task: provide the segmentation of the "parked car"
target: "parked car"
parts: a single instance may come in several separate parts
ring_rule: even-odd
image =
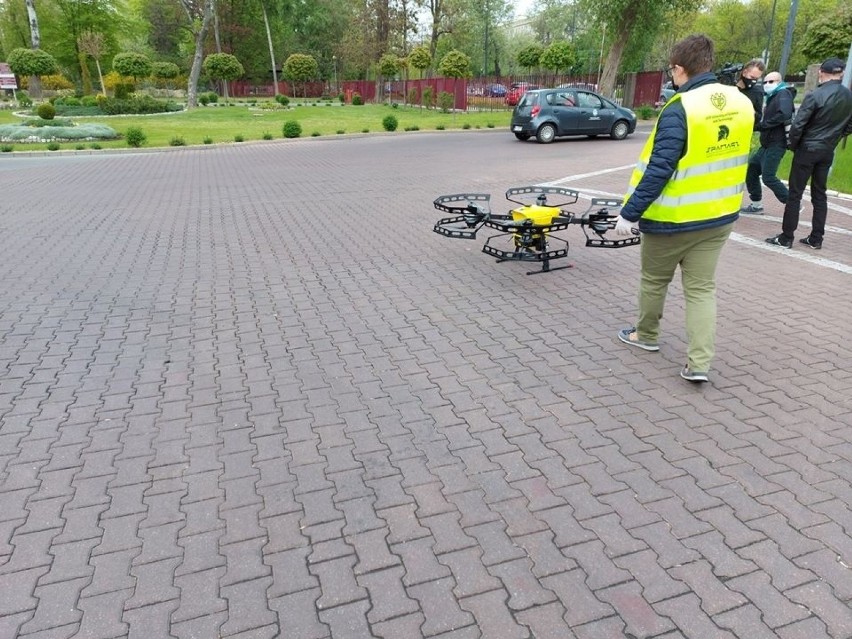
[[[672,82],[668,80],[661,89],[660,94],[658,101],[653,105],[657,108],[660,108],[665,105],[668,101],[677,92],[672,86]]]
[[[508,91],[504,85],[500,84],[489,84],[486,89],[486,95],[492,97],[505,97]]]
[[[606,98],[590,91],[568,88],[528,90],[513,110],[510,129],[517,139],[525,141],[534,136],[539,143],[550,143],[558,136],[584,135],[593,138],[599,135],[607,135],[619,141],[634,132],[638,119],[632,110],[619,106]]]
[[[507,105],[512,106],[517,105],[522,97],[527,91],[540,89],[541,88],[537,85],[530,84],[526,82],[516,82],[511,84],[505,99]]]

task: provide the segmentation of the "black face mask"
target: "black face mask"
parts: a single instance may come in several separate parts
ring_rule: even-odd
[[[753,87],[758,81],[744,76],[741,76],[741,80],[743,83],[745,89],[749,89]]]

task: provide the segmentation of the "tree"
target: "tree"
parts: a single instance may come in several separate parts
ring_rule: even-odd
[[[152,76],[160,80],[172,80],[176,78],[180,75],[180,68],[175,63],[169,62],[154,62],[152,65]],[[169,89],[173,88],[172,83],[166,82],[167,86]]]
[[[283,71],[286,77],[294,82],[303,82],[303,97],[306,97],[306,83],[318,77],[318,65],[314,56],[303,54],[292,54],[286,60],[283,67]]]
[[[55,73],[57,70],[57,65],[55,59],[48,53],[40,49],[36,49],[16,48],[10,52],[7,61],[11,69],[16,75],[27,76],[38,79],[40,76]],[[40,97],[41,93],[40,81],[39,80],[37,91],[38,95],[34,97]],[[32,79],[30,82],[31,93],[35,93],[36,89],[32,85]]]
[[[517,58],[518,64],[530,71],[534,68],[539,66],[543,54],[545,50],[541,45],[530,45],[518,51]]]
[[[210,77],[216,80],[232,81],[244,75],[245,71],[243,66],[235,56],[225,53],[216,53],[207,56],[203,63],[203,71]],[[228,98],[227,84],[225,84],[225,89],[224,98]]]
[[[810,22],[802,39],[800,49],[810,61],[821,61],[830,57],[838,57],[845,60],[849,51],[850,42],[852,42],[852,4],[846,3],[838,6],[833,13],[822,16]]]
[[[395,54],[386,53],[379,59],[378,68],[383,79],[388,80],[393,79],[400,68],[400,60]],[[387,98],[390,99],[390,92]]]
[[[133,77],[136,82],[140,78],[148,77],[152,73],[153,67],[151,61],[144,54],[126,52],[118,54],[113,58],[112,65],[113,69],[122,75]]]
[[[459,78],[470,76],[470,58],[465,54],[457,50],[452,50],[443,57],[439,65],[438,70],[439,74],[446,77]]]
[[[102,72],[100,64],[100,59],[104,52],[104,38],[103,34],[90,31],[82,33],[78,40],[78,48],[83,55],[90,56],[94,59],[96,65],[100,86],[100,92],[106,94]]]
[[[25,0],[29,21],[31,36],[31,48],[34,50],[40,50],[40,34],[38,20],[34,0]],[[39,74],[32,74],[29,85],[31,95],[37,98],[41,98],[41,86]]]
[[[552,43],[545,49],[540,58],[540,63],[544,68],[558,72],[567,72],[576,64],[576,54],[573,45],[569,42],[563,40]]]
[[[194,40],[194,53],[188,80],[187,97],[187,109],[192,109],[198,107],[197,94],[197,86],[203,60],[203,52],[204,42],[213,17],[216,0],[179,0],[190,22],[190,31]]]
[[[667,11],[689,11],[697,7],[701,0],[581,0],[581,5],[587,9],[587,13],[598,24],[602,26],[612,42],[604,64],[599,84],[601,94],[612,96],[618,71],[627,46],[635,34],[649,35],[657,32]]]
[[[423,46],[416,46],[411,52],[408,57],[409,66],[418,70],[422,76],[424,71],[430,67],[432,63],[432,57],[427,47]]]

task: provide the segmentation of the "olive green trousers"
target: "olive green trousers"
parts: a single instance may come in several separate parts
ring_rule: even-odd
[[[679,264],[681,269],[682,283],[686,305],[686,329],[688,341],[688,366],[692,371],[707,372],[715,353],[716,319],[716,290],[715,273],[721,251],[733,228],[733,224],[715,228],[670,234],[642,234],[641,247],[641,276],[638,300],[639,315],[636,327],[638,340],[658,344],[660,325],[669,285]]]

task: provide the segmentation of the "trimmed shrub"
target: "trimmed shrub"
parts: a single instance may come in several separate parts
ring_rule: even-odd
[[[470,123],[464,123],[462,127],[465,130],[467,130],[471,128],[471,127]]]
[[[417,87],[411,87],[408,92],[407,97],[407,102],[410,104],[416,104],[418,96],[418,91]]]
[[[14,145],[5,144],[1,146],[0,147],[0,152],[7,153],[12,152],[14,149]]]
[[[362,96],[358,93],[354,93],[352,97],[352,105],[356,105],[357,106],[362,105],[364,104]]]
[[[641,120],[648,120],[653,118],[656,114],[656,110],[652,106],[648,105],[640,105],[636,110],[637,114]]]
[[[398,126],[398,119],[393,115],[388,115],[383,118],[382,123],[383,128],[387,131],[391,132],[396,130]]]
[[[263,140],[271,140],[273,139],[273,135],[271,133],[267,132],[265,132],[262,137]]]
[[[180,136],[174,136],[176,137],[172,137],[169,143],[170,146],[186,146],[186,142],[184,138]]]
[[[445,130],[445,126],[443,124],[439,124],[436,126],[436,130],[440,130],[441,131]]]
[[[60,74],[51,74],[47,75],[41,76],[42,88],[48,90],[67,90],[74,89],[74,84],[66,78]]]
[[[52,142],[48,143],[47,148],[50,151],[56,151],[60,149],[60,144],[56,142]]]
[[[289,104],[290,100],[288,96],[281,94],[279,94],[275,96],[276,103],[277,101],[281,106],[286,106]]]
[[[56,114],[56,110],[54,106],[48,102],[39,105],[36,111],[39,117],[45,120],[53,120]]]
[[[100,144],[96,143],[92,143],[90,146],[91,149],[98,150],[102,149],[102,147]]]
[[[454,97],[452,93],[446,92],[441,92],[438,97],[438,104],[439,108],[442,112],[447,113],[453,108],[454,104]]]
[[[234,136],[234,141],[238,143],[245,141],[244,135],[238,134]]]
[[[83,150],[85,149],[85,145],[79,144],[74,146],[75,150]]]
[[[135,86],[131,83],[117,83],[114,87],[113,93],[113,97],[118,100],[126,100],[135,89]]]
[[[203,144],[208,145],[213,143],[213,139],[212,138],[208,136],[203,139]]]
[[[335,132],[339,135],[345,134],[345,130],[341,129],[339,129]]]
[[[321,133],[318,131],[313,131],[311,134],[312,137],[317,137],[321,136]]]
[[[81,100],[81,105],[87,107],[93,107],[98,106],[98,102],[96,96],[84,96]]]
[[[137,149],[147,142],[147,136],[141,128],[137,127],[129,127],[125,133],[125,138],[128,145]]]
[[[434,89],[430,86],[426,86],[422,88],[421,100],[421,104],[428,107],[432,107],[434,100]]]
[[[284,123],[282,131],[285,138],[297,138],[301,136],[302,132],[302,127],[297,121],[291,120]]]

